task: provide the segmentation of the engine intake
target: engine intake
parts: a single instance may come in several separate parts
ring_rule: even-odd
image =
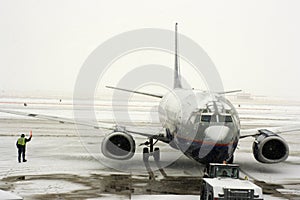
[[[260,130],[259,129],[259,134],[253,144],[253,153],[256,160],[263,163],[278,163],[283,161],[286,160],[289,154],[289,148],[286,141],[278,135],[268,130],[264,129]]]
[[[126,133],[122,132],[113,132],[106,137],[105,137],[103,141],[101,146],[102,152],[105,156],[112,159],[125,160],[132,158],[135,152],[135,142],[132,136]]]

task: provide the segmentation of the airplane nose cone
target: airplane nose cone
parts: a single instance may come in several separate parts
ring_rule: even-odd
[[[228,143],[231,139],[230,129],[226,126],[211,126],[205,129],[205,135],[206,139],[208,139],[217,143]]]

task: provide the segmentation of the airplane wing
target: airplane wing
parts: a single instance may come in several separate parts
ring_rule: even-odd
[[[160,138],[159,135],[150,134],[128,129],[122,126],[115,125],[111,123],[107,122],[101,122],[94,123],[86,121],[80,121],[72,119],[61,117],[54,116],[41,114],[32,113],[28,113],[19,111],[8,110],[4,109],[0,109],[0,112],[5,113],[13,114],[14,115],[25,116],[34,118],[47,120],[54,121],[61,123],[65,123],[72,124],[81,125],[94,128],[97,129],[103,129],[115,131],[121,131],[134,134],[139,135],[150,138],[150,137],[156,139]]]

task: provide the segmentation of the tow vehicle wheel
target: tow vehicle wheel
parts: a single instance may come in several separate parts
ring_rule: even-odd
[[[205,184],[203,183],[202,183],[201,188],[200,192],[201,190],[200,195],[200,200],[205,200],[205,194],[206,196],[205,191],[206,193],[205,188]]]

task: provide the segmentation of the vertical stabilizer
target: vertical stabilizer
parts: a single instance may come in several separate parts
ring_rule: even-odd
[[[178,55],[178,33],[177,29],[178,23],[176,23],[175,26],[175,58],[174,75],[174,88],[182,88],[181,79],[180,71],[180,67]]]

